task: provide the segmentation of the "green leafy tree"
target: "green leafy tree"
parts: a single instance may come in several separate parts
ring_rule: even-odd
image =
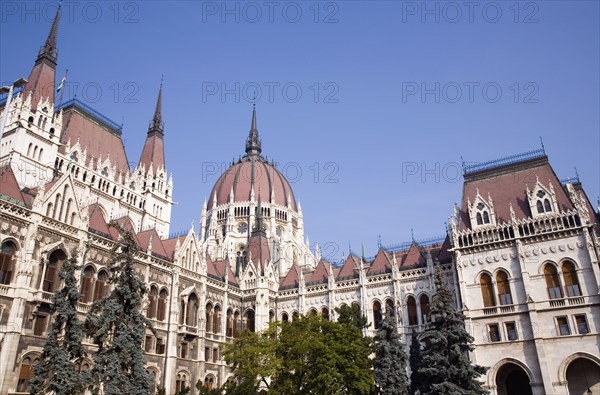
[[[233,366],[235,378],[235,383],[229,385],[235,387],[235,391],[240,391],[242,388],[250,393],[257,392],[259,387],[262,386],[268,390],[270,386],[270,377],[274,377],[280,368],[281,362],[277,357],[275,352],[277,344],[276,333],[277,329],[277,325],[270,325],[266,331],[259,333],[252,332],[248,330],[242,331],[239,337],[232,342],[221,345],[222,354],[226,362]],[[230,394],[229,389],[226,393]]]
[[[351,306],[345,305],[335,308],[336,313],[338,314],[338,318],[337,322],[341,324],[345,324],[354,326],[361,330],[368,328],[369,325],[368,320],[362,313],[358,304],[352,304]]]
[[[468,353],[473,350],[473,338],[466,330],[464,323],[464,316],[455,308],[453,295],[443,280],[440,267],[437,266],[435,276],[436,293],[432,296],[431,316],[433,320],[432,326],[422,334],[421,341],[424,343],[422,365],[419,370],[424,385],[423,393],[429,395],[445,394],[466,395],[488,394],[477,377],[485,373],[487,368],[474,364],[470,361]]]
[[[418,390],[422,394],[424,387],[424,382],[422,376],[421,378],[420,370],[422,366],[422,348],[421,343],[419,339],[419,335],[413,330],[411,340],[409,355],[409,361],[411,369],[410,382],[410,394],[416,394]]]
[[[148,395],[153,385],[152,378],[144,369],[144,355],[141,346],[145,337],[145,327],[156,333],[151,324],[140,311],[143,297],[146,291],[145,284],[135,272],[134,257],[136,246],[132,233],[119,227],[120,238],[113,248],[108,266],[110,273],[109,281],[114,287],[109,295],[93,304],[84,324],[87,334],[92,337],[99,350],[94,357],[94,366],[92,370],[93,382],[97,389],[102,386],[104,395]]]
[[[74,395],[83,394],[86,381],[86,372],[81,372],[79,368],[86,353],[82,346],[82,327],[77,315],[77,306],[80,296],[75,275],[77,268],[77,251],[75,248],[71,254],[71,258],[65,262],[58,275],[65,285],[52,296],[52,308],[54,321],[45,343],[39,363],[35,369],[34,376],[31,382],[31,394],[39,395],[50,393],[57,395]]]
[[[381,395],[408,395],[408,379],[406,371],[406,355],[403,344],[399,335],[395,316],[393,310],[388,310],[386,317],[382,320],[380,329],[377,332],[375,339],[376,346],[374,372],[375,372],[375,381]]]
[[[324,394],[371,394],[374,388],[373,364],[369,356],[372,351],[369,341],[365,341],[359,328],[352,324],[341,324],[328,321],[319,316],[302,316],[290,323],[271,323],[268,330],[260,334],[245,332],[237,339],[223,347],[223,354],[226,361],[234,366],[235,382],[227,390],[227,394],[252,394],[261,391],[281,395]]]

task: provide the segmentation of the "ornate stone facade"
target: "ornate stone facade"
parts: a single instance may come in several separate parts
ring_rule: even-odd
[[[0,103],[3,112],[8,110],[0,151],[0,394],[26,393],[32,366],[40,354],[50,322],[49,309],[52,292],[61,287],[56,272],[75,246],[80,252],[81,315],[109,291],[106,267],[109,250],[119,235],[107,223],[114,220],[134,232],[140,250],[136,253],[137,270],[149,286],[144,311],[157,330],[157,336],[148,333],[144,345],[148,369],[169,394],[200,381],[210,385],[220,385],[232,374],[220,356],[219,346],[235,338],[242,329],[261,330],[272,320],[291,321],[298,314],[321,314],[335,321],[335,307],[357,303],[372,324],[366,334],[373,335],[387,306],[395,306],[400,330],[408,345],[411,334],[428,326],[434,267],[440,265],[475,338],[474,362],[491,368],[483,379],[492,394],[583,394],[588,388],[600,392],[598,337],[600,321],[599,219],[578,182],[560,183],[542,151],[466,168],[462,203],[451,216],[447,236],[380,249],[375,257],[368,259],[351,254],[337,266],[323,260],[317,243],[313,253],[305,239],[302,209],[284,175],[263,158],[254,109],[244,156],[219,178],[202,210],[201,228],[176,237],[168,237],[174,184],[166,169],[163,144],[168,133],[162,122],[162,86],[139,164],[130,169],[118,125],[76,99],[55,107],[54,93],[58,16],[32,70],[28,85],[7,104]]]

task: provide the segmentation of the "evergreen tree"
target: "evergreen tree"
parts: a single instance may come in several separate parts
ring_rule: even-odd
[[[408,395],[408,380],[406,370],[406,355],[402,341],[398,332],[395,315],[393,310],[388,310],[386,317],[382,320],[380,329],[377,332],[375,340],[376,344],[375,361],[374,369],[375,373],[375,381],[381,395]]]
[[[433,322],[430,328],[423,333],[421,339],[424,345],[423,352],[422,365],[419,370],[424,386],[423,393],[429,395],[447,394],[460,395],[472,395],[487,394],[478,377],[486,372],[487,368],[472,363],[469,358],[468,352],[473,350],[473,337],[466,331],[464,323],[464,316],[455,308],[453,295],[443,280],[440,267],[437,266],[435,276],[436,293],[432,297],[431,315]]]
[[[110,295],[93,304],[84,324],[87,334],[92,337],[99,350],[94,357],[94,366],[91,373],[97,390],[102,385],[104,395],[148,395],[153,385],[151,376],[145,371],[142,344],[145,337],[145,327],[156,333],[152,325],[140,311],[143,297],[146,291],[145,284],[135,272],[134,257],[136,246],[131,232],[121,228],[119,239],[112,250],[108,266],[110,273],[109,281],[114,287]]]
[[[421,394],[424,388],[423,379],[420,374],[419,370],[422,366],[422,350],[421,343],[419,339],[419,335],[413,330],[411,338],[409,361],[411,369],[410,382],[410,394],[416,394],[419,390]]]
[[[352,304],[351,306],[345,305],[335,308],[335,312],[338,314],[338,318],[337,322],[342,324],[346,324],[354,326],[360,330],[366,329],[370,325],[367,318],[362,313],[358,304]]]
[[[52,308],[54,319],[52,329],[49,333],[39,363],[35,369],[34,376],[31,382],[31,394],[77,395],[83,394],[86,381],[86,372],[80,372],[79,368],[85,353],[81,343],[82,339],[82,328],[77,316],[77,304],[80,298],[75,272],[77,268],[77,250],[73,249],[70,260],[65,262],[58,274],[59,278],[64,282],[64,286],[52,296]]]

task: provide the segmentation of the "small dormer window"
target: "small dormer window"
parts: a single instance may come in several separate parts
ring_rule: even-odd
[[[480,194],[478,190],[475,197],[475,201],[472,204],[469,198],[468,202],[468,206],[471,223],[474,227],[490,225],[496,225],[493,202],[489,194],[486,202]]]
[[[537,180],[535,187],[533,191],[531,191],[527,188],[526,192],[529,199],[530,206],[532,214],[534,217],[538,215],[549,213],[557,211],[556,199],[552,185],[550,183],[548,189],[544,186]]]
[[[476,219],[477,225],[482,225],[491,223],[490,222],[490,218],[489,213],[486,206],[481,202],[477,205],[477,209],[478,211],[476,214]]]

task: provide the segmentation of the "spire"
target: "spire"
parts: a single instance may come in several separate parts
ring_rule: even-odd
[[[155,111],[152,119],[150,123],[147,136],[140,159],[139,165],[144,165],[147,171],[153,169],[156,173],[160,167],[165,168],[164,147],[164,138],[162,116],[162,77],[158,95]]]
[[[252,237],[257,236],[265,236],[266,238],[266,234],[264,228],[262,213],[262,209],[260,195],[259,193],[258,203],[256,209],[256,213],[255,226],[253,230],[252,231]]]
[[[51,28],[44,45],[40,49],[33,68],[30,73],[27,84],[23,90],[23,97],[26,98],[31,94],[32,109],[36,109],[38,103],[42,100],[48,99],[49,103],[54,103],[54,94],[56,89],[55,82],[56,67],[58,54],[57,47],[57,36],[61,10],[61,6],[59,5],[53,22]]]
[[[49,33],[44,46],[40,49],[36,63],[46,59],[50,61],[56,66],[57,56],[58,56],[56,43],[57,41],[58,25],[60,20],[61,8],[61,4],[59,4],[58,8]]]
[[[261,151],[262,151],[261,146],[261,142],[259,138],[256,123],[256,106],[257,105],[253,104],[253,109],[252,116],[251,127],[248,138],[246,142],[246,147],[245,151],[248,156],[255,156],[260,155]]]
[[[161,76],[161,82],[158,95],[155,111],[149,127],[149,133],[156,132],[163,136],[163,132],[162,109],[162,91],[163,79]]]

